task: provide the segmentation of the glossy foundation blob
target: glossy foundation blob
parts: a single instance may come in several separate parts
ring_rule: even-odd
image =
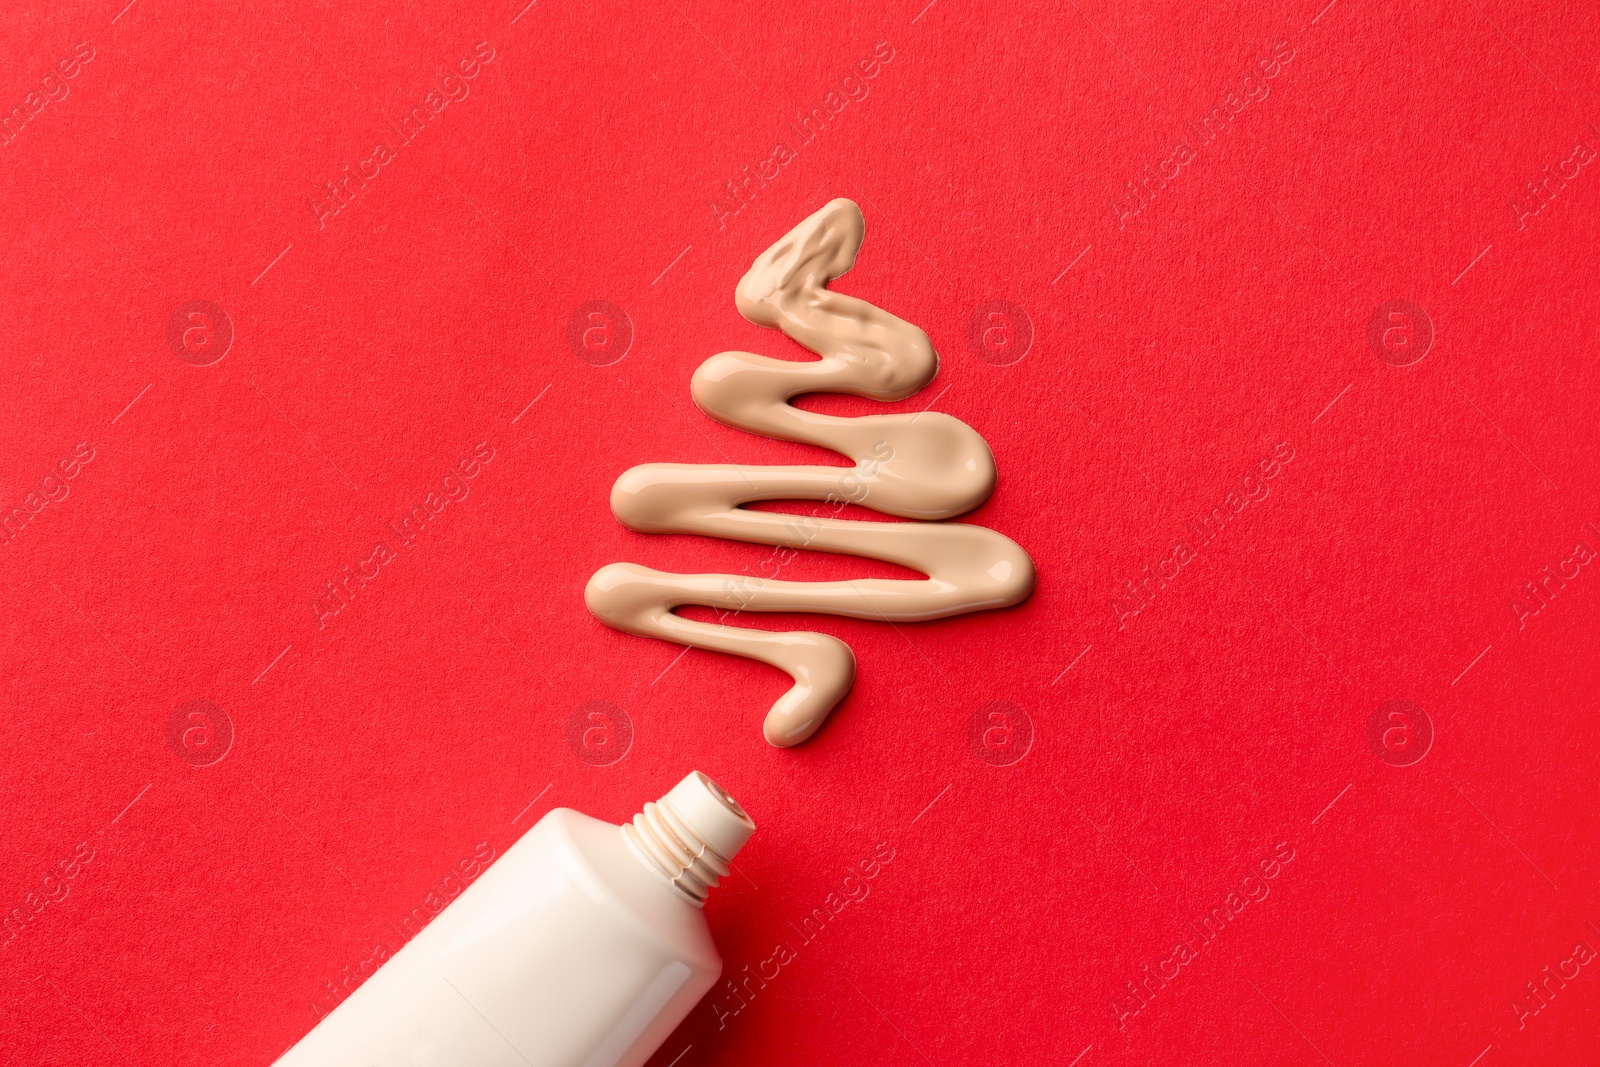
[[[770,437],[821,446],[850,458],[852,467],[649,464],[628,469],[614,484],[610,505],[621,523],[637,532],[702,534],[742,541],[874,558],[918,571],[927,578],[801,582],[716,574],[670,574],[628,563],[609,564],[592,576],[584,595],[591,612],[614,629],[759,660],[789,673],[795,685],[769,710],[763,734],[774,746],[791,747],[811,736],[852,685],[856,661],[849,647],[837,638],[813,632],[776,632],[683,619],[673,609],[692,604],[728,611],[809,612],[889,622],[926,620],[1015,604],[1029,597],[1036,577],[1030,556],[1006,536],[980,526],[940,522],[976,508],[989,498],[997,482],[993,455],[978,433],[958,419],[933,411],[848,418],[813,413],[791,406],[790,399],[806,393],[844,393],[893,402],[911,397],[933,380],[939,361],[924,331],[869,303],[825,288],[852,267],[864,235],[863,217],[854,202],[837,198],[798,225],[758,258],[736,287],[736,307],[751,323],[776,328],[821,358],[797,363],[744,352],[723,352],[702,363],[691,380],[695,404],[718,422]],[[748,510],[739,505],[764,500],[843,500],[915,522],[872,522]]]

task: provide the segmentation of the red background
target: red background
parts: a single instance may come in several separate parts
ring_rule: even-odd
[[[347,0],[237,5],[96,0],[10,5],[0,19],[0,108],[16,107],[79,41],[95,55],[0,153],[1,504],[33,515],[0,552],[4,597],[0,913],[24,915],[0,952],[0,1064],[267,1064],[313,1025],[330,989],[403,940],[402,917],[442,894],[482,842],[498,853],[553,805],[619,821],[694,766],[719,778],[761,826],[709,910],[730,972],[756,965],[883,840],[894,859],[734,1017],[699,1006],[656,1064],[1595,1063],[1600,993],[1592,966],[1532,1008],[1524,985],[1600,940],[1595,807],[1599,576],[1591,563],[1520,624],[1511,600],[1582,541],[1599,549],[1595,252],[1600,178],[1585,168],[1521,225],[1512,200],[1597,133],[1596,13],[1549,2],[1128,4],[590,3],[440,0],[383,11]],[[713,425],[687,399],[692,369],[718,350],[798,351],[737,317],[732,288],[755,254],[834,195],[858,200],[869,231],[857,268],[837,285],[924,327],[944,357],[934,385],[897,409],[934,405],[975,425],[996,452],[1001,487],[974,519],[1013,536],[1038,562],[1039,590],[1022,608],[914,626],[776,616],[756,624],[824,629],[851,642],[861,663],[856,689],[812,743],[788,752],[765,746],[758,724],[786,680],[756,663],[621,635],[592,620],[580,599],[586,576],[614,559],[678,570],[756,569],[766,548],[625,532],[606,507],[611,479],[639,461],[809,462],[822,454]],[[495,57],[349,204],[320,227],[311,202],[481,41]],[[310,604],[482,441],[495,458],[347,607],[322,621]],[[1108,604],[1284,441],[1295,458],[1124,626]],[[1120,1026],[1114,1001],[1282,843],[1295,855],[1207,948]],[[567,319],[591,299],[624,308],[635,335],[621,362],[597,367],[568,350]],[[1366,340],[1375,308],[1397,298],[1425,308],[1436,336],[1421,362],[1392,367]],[[224,359],[197,368],[167,345],[167,319],[190,299],[221,306],[236,332]],[[567,718],[589,700],[613,701],[635,732],[622,760],[592,767],[568,741]],[[1034,334],[1023,360],[996,366],[966,341],[973,310],[994,299],[1020,307]],[[968,720],[995,699],[1021,707],[1034,735],[1022,760],[998,767],[968,743]],[[785,129],[882,40],[894,55],[810,144]],[[1414,703],[1435,734],[1421,762],[1393,766],[1367,722],[1389,700]],[[232,725],[232,744],[209,766],[180,758],[168,722],[198,699]],[[798,156],[720,227],[708,201],[782,139]],[[1207,145],[1195,129],[1282,39],[1295,55]],[[1122,227],[1110,201],[1183,142],[1196,156]],[[81,441],[95,455],[37,515],[25,500]],[[872,563],[821,556],[792,563],[785,577],[893,573]],[[806,403],[849,414],[875,405],[827,398]]]

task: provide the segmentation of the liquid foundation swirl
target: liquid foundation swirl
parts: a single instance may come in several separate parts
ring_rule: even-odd
[[[643,533],[686,533],[874,558],[923,573],[924,580],[875,578],[819,582],[740,578],[722,574],[671,574],[628,563],[608,564],[592,576],[584,596],[594,616],[622,631],[754,659],[784,670],[795,682],[764,719],[764,735],[773,746],[790,747],[810,737],[853,684],[856,659],[844,641],[814,632],[776,632],[682,618],[673,609],[692,604],[732,612],[806,612],[891,622],[927,620],[1016,604],[1030,596],[1036,578],[1031,558],[1013,541],[983,526],[941,522],[981,506],[996,486],[995,460],[981,436],[959,419],[937,412],[838,417],[797,409],[788,401],[806,393],[844,393],[886,401],[904,400],[928,385],[937,371],[938,357],[923,331],[879,308],[825,287],[851,269],[864,235],[864,220],[854,202],[837,198],[798,225],[758,258],[736,287],[736,306],[745,319],[780,331],[821,358],[796,363],[743,352],[723,352],[703,362],[691,379],[695,404],[718,422],[765,436],[820,446],[844,455],[855,467],[649,464],[628,469],[613,485],[611,508],[625,527]],[[741,504],[779,500],[838,500],[842,476],[855,486],[849,501],[912,522],[870,522],[836,518],[806,519],[802,537],[791,514],[748,510]]]

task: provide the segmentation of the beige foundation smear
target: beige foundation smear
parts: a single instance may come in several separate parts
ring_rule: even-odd
[[[727,611],[808,612],[891,622],[927,620],[1017,604],[1031,594],[1036,578],[1031,558],[1009,538],[981,526],[936,521],[962,515],[987,501],[997,483],[994,459],[982,436],[958,419],[936,412],[837,417],[800,410],[787,402],[806,393],[844,393],[886,401],[905,400],[926,386],[937,372],[938,358],[924,331],[866,302],[825,288],[851,268],[864,235],[863,215],[851,200],[835,199],[789,232],[758,258],[736,287],[736,306],[748,321],[779,330],[821,358],[797,363],[744,352],[723,352],[703,362],[691,379],[695,404],[718,422],[770,437],[822,446],[853,460],[852,467],[649,464],[631,468],[614,483],[610,506],[626,528],[643,533],[685,533],[873,558],[921,572],[927,578],[802,582],[716,574],[670,574],[627,563],[606,565],[589,580],[584,599],[595,617],[621,631],[756,659],[788,672],[795,683],[765,717],[764,736],[774,746],[791,747],[812,735],[854,682],[855,656],[842,640],[814,632],[775,632],[686,619],[673,612],[680,605],[698,605]],[[748,510],[740,504],[774,500],[846,501],[915,522],[872,522]]]

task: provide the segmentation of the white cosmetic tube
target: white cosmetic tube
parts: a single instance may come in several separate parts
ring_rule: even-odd
[[[746,812],[705,775],[695,771],[621,828],[564,808],[551,811],[276,1064],[281,1067],[640,1067],[718,979],[722,966],[701,907],[708,891],[730,871],[729,862],[755,829]]]

